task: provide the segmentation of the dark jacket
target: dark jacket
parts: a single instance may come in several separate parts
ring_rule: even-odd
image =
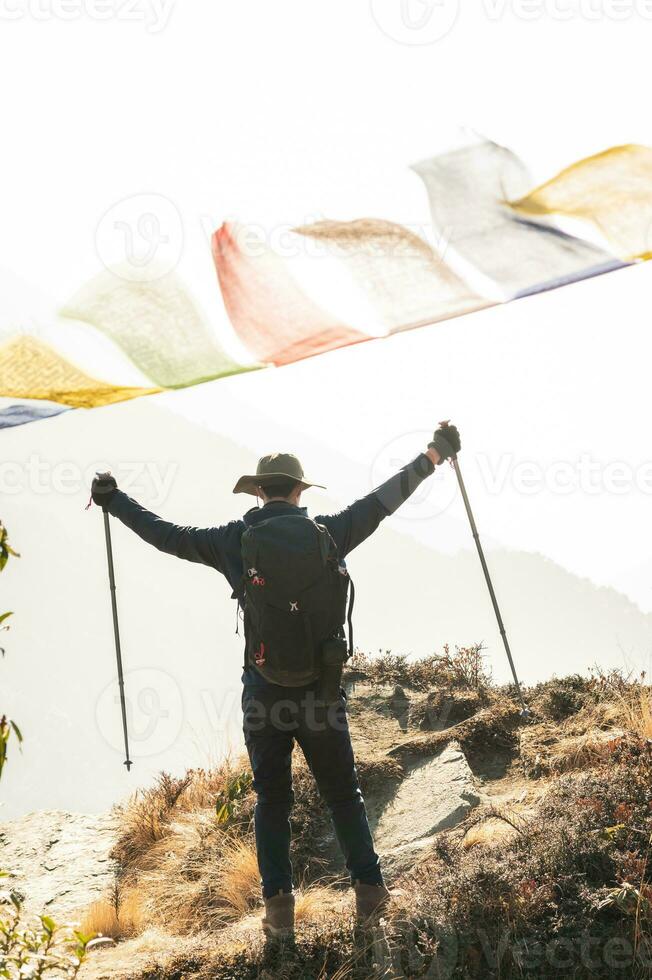
[[[179,526],[161,519],[121,491],[117,491],[110,501],[109,512],[138,534],[143,540],[166,553],[211,567],[225,575],[233,591],[239,590],[243,573],[240,541],[245,528],[274,514],[308,513],[306,508],[299,508],[281,501],[268,503],[263,507],[250,509],[241,520],[234,520],[225,525],[209,528],[199,528]],[[426,454],[421,454],[372,492],[338,513],[314,517],[315,521],[327,528],[337,546],[338,557],[342,560],[376,530],[383,518],[393,513],[417,488],[424,479],[434,471],[434,465]]]

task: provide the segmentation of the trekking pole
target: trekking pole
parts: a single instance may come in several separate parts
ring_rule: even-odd
[[[128,734],[123,672],[120,640],[116,596],[116,591],[109,514],[107,510],[103,508],[104,523],[107,557],[111,599],[119,686],[125,753],[126,757],[124,763],[129,773],[132,763],[129,754]]]
[[[513,677],[516,690],[522,709],[520,714],[524,717],[528,717],[530,712],[524,699],[515,668],[506,632],[479,536],[456,454],[450,458],[454,469],[479,557],[497,621]],[[439,424],[444,428],[450,423],[443,422]]]

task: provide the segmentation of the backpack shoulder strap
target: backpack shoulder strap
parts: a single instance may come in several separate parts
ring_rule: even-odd
[[[349,575],[349,587],[350,589],[347,616],[348,638],[348,660],[352,657],[354,652],[353,637],[353,625],[352,618],[355,596],[355,587],[353,581]]]

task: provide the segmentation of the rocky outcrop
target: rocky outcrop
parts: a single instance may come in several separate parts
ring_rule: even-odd
[[[114,819],[108,815],[77,814],[60,811],[43,811],[0,824],[0,868],[10,876],[3,880],[4,887],[18,891],[24,899],[24,910],[28,913],[47,914],[59,921],[73,917],[106,893],[113,880],[114,864],[109,855],[115,840]]]
[[[376,846],[383,860],[384,868],[393,874],[407,870],[433,841],[434,835],[459,823],[480,800],[469,765],[458,743],[451,742],[437,755],[414,762],[408,768],[396,791],[388,799],[367,799],[373,826]]]

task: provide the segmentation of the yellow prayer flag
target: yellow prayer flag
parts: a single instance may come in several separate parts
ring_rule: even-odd
[[[594,224],[611,244],[616,254],[624,260],[652,258],[652,148],[633,144],[611,147],[598,154],[581,160],[563,170],[556,176],[521,198],[509,203],[515,211],[526,216],[563,215],[588,221]]]
[[[128,387],[114,386],[91,377],[68,361],[45,343],[31,336],[21,335],[13,338],[0,348],[0,397],[26,399],[44,399],[77,408],[89,408],[102,406],[157,392],[159,388]]]

